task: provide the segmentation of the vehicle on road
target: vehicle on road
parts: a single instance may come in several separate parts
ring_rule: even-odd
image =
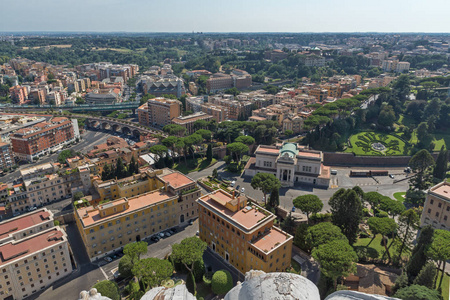
[[[337,175],[337,170],[332,169],[330,173],[332,174],[330,175]]]
[[[170,232],[166,232],[165,235],[166,237],[170,237],[171,236]]]
[[[107,262],[111,262],[112,260],[112,258],[107,256],[106,258],[105,256],[104,260]]]
[[[199,236],[199,231],[197,231],[196,234],[196,236]]]
[[[164,236],[164,233],[160,232],[162,233],[158,233],[158,234],[160,238],[164,238],[165,234]]]
[[[173,229],[172,227],[169,231],[169,233],[173,234],[177,232],[177,230],[175,226]]]
[[[35,210],[38,208],[35,206],[33,206],[29,208],[28,211],[30,211],[30,212]]]
[[[161,238],[157,235],[153,236],[150,238],[150,239],[155,242],[158,242],[160,239]]]
[[[241,193],[244,193],[245,192],[245,188],[243,186],[241,189]]]
[[[193,219],[189,220],[188,224],[191,225],[193,224],[193,220],[191,220]]]
[[[234,187],[236,183],[236,181],[232,181],[231,184],[232,187]]]
[[[394,175],[393,174],[389,174],[389,177],[393,179],[394,179]]]
[[[294,212],[295,212],[295,208],[296,210],[295,206],[293,206],[291,211]]]

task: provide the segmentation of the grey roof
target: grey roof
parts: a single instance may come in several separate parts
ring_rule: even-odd
[[[401,300],[399,299],[386,296],[370,294],[366,294],[361,292],[353,291],[337,291],[328,296],[325,300]]]
[[[255,271],[253,270],[246,273],[246,279],[243,283],[239,283],[231,290],[227,293],[224,299],[227,300],[262,300],[283,299],[288,300],[292,299],[313,300],[320,300],[320,295],[317,287],[309,280],[303,276],[291,273],[282,273],[278,272],[272,273],[266,273],[262,271]]]
[[[99,292],[98,294],[97,289],[93,288],[88,292],[86,291],[82,291],[79,296],[79,300],[111,300],[111,299],[105,296],[102,296]]]
[[[180,284],[172,288],[161,287],[157,287],[150,290],[139,300],[196,300],[196,297],[189,292],[184,284]]]

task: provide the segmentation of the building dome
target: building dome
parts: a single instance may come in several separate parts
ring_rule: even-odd
[[[227,300],[261,300],[284,299],[320,300],[320,295],[317,287],[309,280],[303,276],[291,273],[282,273],[278,272],[272,273],[266,273],[262,271],[255,271],[253,270],[246,273],[245,282],[239,283],[227,293],[224,299]]]

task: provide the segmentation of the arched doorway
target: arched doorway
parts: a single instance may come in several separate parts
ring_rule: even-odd
[[[136,242],[140,242],[141,240],[140,235],[137,235],[136,238]]]
[[[184,221],[184,214],[180,215],[180,223],[183,223]]]

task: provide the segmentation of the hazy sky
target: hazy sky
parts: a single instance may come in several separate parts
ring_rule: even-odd
[[[223,0],[193,0],[189,1],[173,0],[53,0],[0,0],[2,11],[0,19],[0,31],[107,31],[152,32],[189,32],[193,31],[216,32],[377,32],[450,32],[450,0],[380,0],[376,1],[358,0]]]

